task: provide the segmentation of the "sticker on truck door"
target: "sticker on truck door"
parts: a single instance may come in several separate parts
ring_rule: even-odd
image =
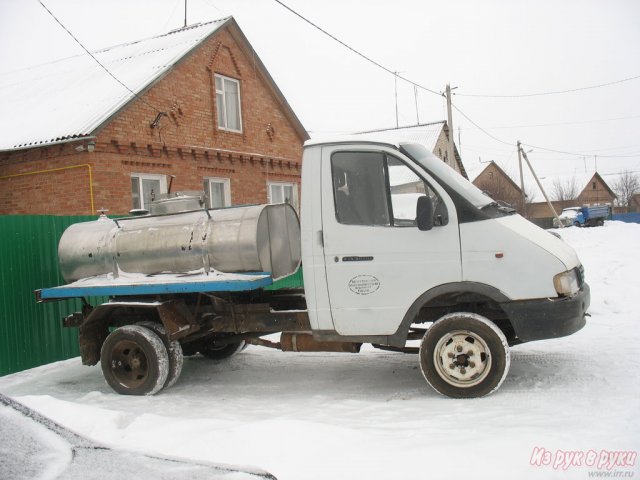
[[[376,277],[369,275],[359,275],[352,278],[349,282],[349,289],[353,292],[359,295],[368,295],[378,290],[380,286],[380,281]]]

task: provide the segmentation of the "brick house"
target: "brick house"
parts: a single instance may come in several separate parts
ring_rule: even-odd
[[[211,207],[253,203],[298,202],[303,142],[308,138],[307,133],[233,18],[224,19],[174,30],[166,34],[101,50],[93,54],[117,80],[87,55],[75,56],[0,76],[0,95],[5,113],[0,123],[0,214],[91,214],[103,207],[115,215],[124,214],[133,208],[145,208],[152,197],[168,190],[206,190]]]
[[[578,174],[570,176],[546,178],[542,180],[543,185],[558,215],[565,208],[576,206],[581,206],[608,205],[613,206],[616,195],[599,173],[596,172],[592,174]],[[579,193],[574,199],[564,200],[554,200],[554,185],[559,184],[567,184],[567,182],[575,182],[576,189]],[[541,218],[552,217],[553,213],[546,202],[541,201],[530,204],[527,208],[528,216],[532,218]],[[543,195],[540,193],[535,195],[537,199],[543,200]]]
[[[521,189],[500,166],[492,160],[473,181],[472,183],[495,200],[499,200],[507,203],[514,207],[521,215],[523,211],[522,198],[522,193]]]
[[[591,174],[578,174],[562,177],[548,177],[540,180],[557,214],[567,207],[589,205],[612,205],[616,197],[614,193],[598,172]],[[476,186],[490,195],[493,199],[505,201],[513,206],[519,213],[523,213],[521,189],[505,171],[492,161],[472,182]],[[549,218],[554,216],[537,185],[531,177],[525,189],[525,193],[532,191],[531,199],[527,195],[526,217],[532,219]],[[574,199],[566,200],[555,200],[555,184],[564,185],[571,185],[570,190],[574,190],[577,194]],[[535,202],[529,202],[529,200],[536,200]]]
[[[360,134],[376,134],[377,137],[383,137],[387,136],[394,140],[398,137],[417,142],[422,144],[434,154],[463,176],[468,179],[468,176],[463,164],[457,147],[454,140],[454,159],[450,159],[448,153],[449,129],[446,121],[437,121],[413,126],[387,129],[375,130],[364,132],[357,132]]]

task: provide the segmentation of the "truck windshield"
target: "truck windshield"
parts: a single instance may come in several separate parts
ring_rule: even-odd
[[[403,150],[408,156],[421,165],[429,172],[448,185],[452,188],[474,206],[479,209],[495,203],[492,199],[452,168],[438,158],[426,149],[423,145],[414,143],[402,143],[401,146]]]

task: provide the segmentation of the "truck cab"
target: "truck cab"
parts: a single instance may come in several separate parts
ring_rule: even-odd
[[[472,314],[486,319],[501,332],[509,345],[572,334],[585,325],[584,315],[589,304],[589,292],[577,254],[566,243],[498,204],[418,143],[356,138],[306,142],[303,160],[303,198],[301,216],[302,252],[305,290],[311,327],[316,338],[360,341],[402,349],[410,336],[412,325],[439,321],[449,315]],[[455,388],[465,388],[465,374],[436,390],[456,396]],[[425,363],[433,364],[433,358],[424,358]]]

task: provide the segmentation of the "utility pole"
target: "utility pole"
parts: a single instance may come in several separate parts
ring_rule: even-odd
[[[521,149],[521,144],[519,140],[517,143],[518,157],[519,165],[520,183],[522,202],[522,214],[526,219],[526,197],[524,185],[523,174],[522,162]]]
[[[556,211],[548,197],[532,166],[528,159],[526,152],[522,148],[518,141],[519,150],[524,158],[540,189],[549,207],[558,221],[560,228],[565,228],[561,221]]]
[[[414,90],[414,95],[416,111],[416,117],[417,121],[416,125],[419,125],[420,123],[419,118],[418,103],[418,99],[417,101],[418,95],[417,86],[415,85],[413,86]]]
[[[397,87],[397,77],[399,72],[394,72],[395,95],[395,104],[396,124],[396,129],[400,128],[399,127],[398,116],[398,106]]]
[[[185,0],[184,5],[184,27],[187,27],[187,0]]]
[[[449,159],[447,163],[451,166],[455,166],[454,140],[454,133],[452,119],[452,115],[451,90],[450,84],[446,84],[447,113],[448,111],[448,125],[449,133],[448,137],[449,141],[448,146],[448,155]]]

